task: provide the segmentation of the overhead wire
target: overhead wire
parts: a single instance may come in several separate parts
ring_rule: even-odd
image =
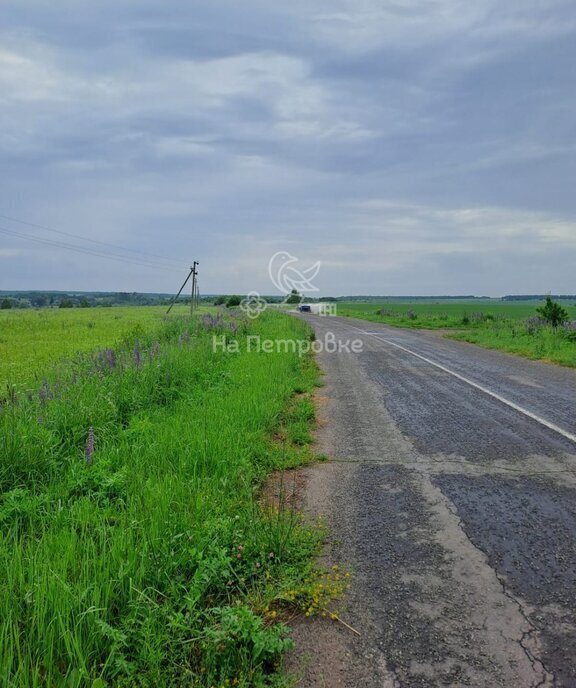
[[[138,249],[124,247],[111,243],[85,237],[44,225],[23,220],[6,215],[0,213],[0,219],[2,219],[51,232],[100,246],[112,248],[119,251],[137,254],[153,260],[154,264],[165,263],[170,263],[178,267],[182,267],[181,262],[171,258],[156,254],[149,253]],[[109,251],[106,251],[107,254],[116,255]],[[21,235],[28,239],[30,235]]]
[[[166,264],[145,259],[139,259],[112,253],[75,245],[63,242],[26,234],[19,232],[0,226],[0,233],[10,236],[14,236],[38,243],[97,257],[118,261],[123,263],[155,268],[173,272],[174,268]]]

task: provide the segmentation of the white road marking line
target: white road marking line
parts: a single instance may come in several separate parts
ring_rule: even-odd
[[[449,369],[444,366],[408,349],[405,347],[392,341],[350,325],[353,328],[366,335],[371,336],[418,358],[458,379],[492,397],[504,404],[528,417],[551,430],[561,435],[572,442],[576,443],[576,435],[566,431],[554,424],[535,414],[479,384]]]

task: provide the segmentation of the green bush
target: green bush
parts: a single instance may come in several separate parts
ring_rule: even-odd
[[[541,307],[536,308],[536,312],[551,326],[555,328],[565,323],[568,319],[568,313],[560,304],[552,300],[550,296],[546,296],[545,304]]]
[[[240,306],[241,300],[240,296],[235,295],[230,297],[229,297],[226,303],[226,307],[229,308]]]

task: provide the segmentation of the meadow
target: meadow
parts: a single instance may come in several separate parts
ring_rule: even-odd
[[[5,389],[7,383],[22,386],[33,382],[36,376],[40,375],[52,364],[75,353],[113,345],[122,339],[161,322],[166,312],[166,306],[120,307],[110,308],[15,310],[0,310],[0,390]],[[188,312],[186,306],[176,306],[171,313],[175,315],[184,315]]]
[[[140,309],[113,309],[53,315],[15,314],[21,327],[28,316],[34,338],[42,333],[41,321],[52,326],[53,356],[71,353],[63,333],[89,351],[46,367],[49,336],[43,338],[41,361],[28,361],[42,379],[32,386],[29,367],[17,376],[0,406],[0,684],[8,686],[96,688],[107,686],[281,686],[285,680],[278,670],[281,654],[291,645],[284,621],[293,614],[324,612],[341,583],[314,568],[313,559],[322,533],[305,525],[294,511],[263,507],[260,492],[269,472],[295,466],[314,457],[309,445],[314,413],[311,393],[319,378],[313,358],[289,353],[258,353],[243,346],[249,333],[266,338],[308,338],[312,334],[302,321],[271,311],[251,322],[236,313],[162,319],[154,310]],[[212,350],[215,335],[239,342],[238,354]]]
[[[570,326],[554,329],[538,321],[536,309],[543,303],[534,301],[505,301],[488,300],[432,302],[427,301],[376,303],[338,303],[338,315],[358,318],[402,328],[442,330],[450,338],[504,351],[529,358],[543,360],[571,367],[576,367],[576,329]],[[576,306],[571,302],[562,302],[571,322],[576,322]]]

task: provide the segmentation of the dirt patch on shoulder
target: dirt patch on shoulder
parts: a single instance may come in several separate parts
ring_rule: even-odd
[[[351,675],[360,675],[357,670],[351,673],[351,669],[357,660],[349,645],[351,636],[359,640],[342,622],[325,617],[307,617],[302,613],[291,619],[289,623],[295,646],[284,658],[284,668],[293,678],[298,688],[350,688],[357,685],[349,680]],[[269,476],[260,493],[260,502],[265,509],[298,511],[312,524],[325,514],[330,491],[326,489],[332,472],[332,464],[319,462],[307,466],[275,472]],[[315,428],[312,434],[316,451],[323,449],[320,437],[328,422],[328,406],[330,400],[322,388],[317,388],[313,394],[316,416]],[[333,548],[332,540],[326,542],[318,558],[318,566],[327,569],[334,563],[337,556]],[[345,600],[338,600],[337,606],[345,605]]]
[[[260,503],[265,509],[274,510],[281,510],[288,509],[297,511],[301,511],[303,507],[306,484],[306,479],[304,474],[305,468],[298,468],[273,472],[263,485],[260,495]]]
[[[351,685],[349,681],[350,671],[354,658],[348,647],[347,636],[350,632],[337,622],[301,616],[293,620],[290,624],[292,637],[295,643],[295,649],[288,654],[285,660],[285,670],[295,678],[295,685],[299,688],[347,688]]]

